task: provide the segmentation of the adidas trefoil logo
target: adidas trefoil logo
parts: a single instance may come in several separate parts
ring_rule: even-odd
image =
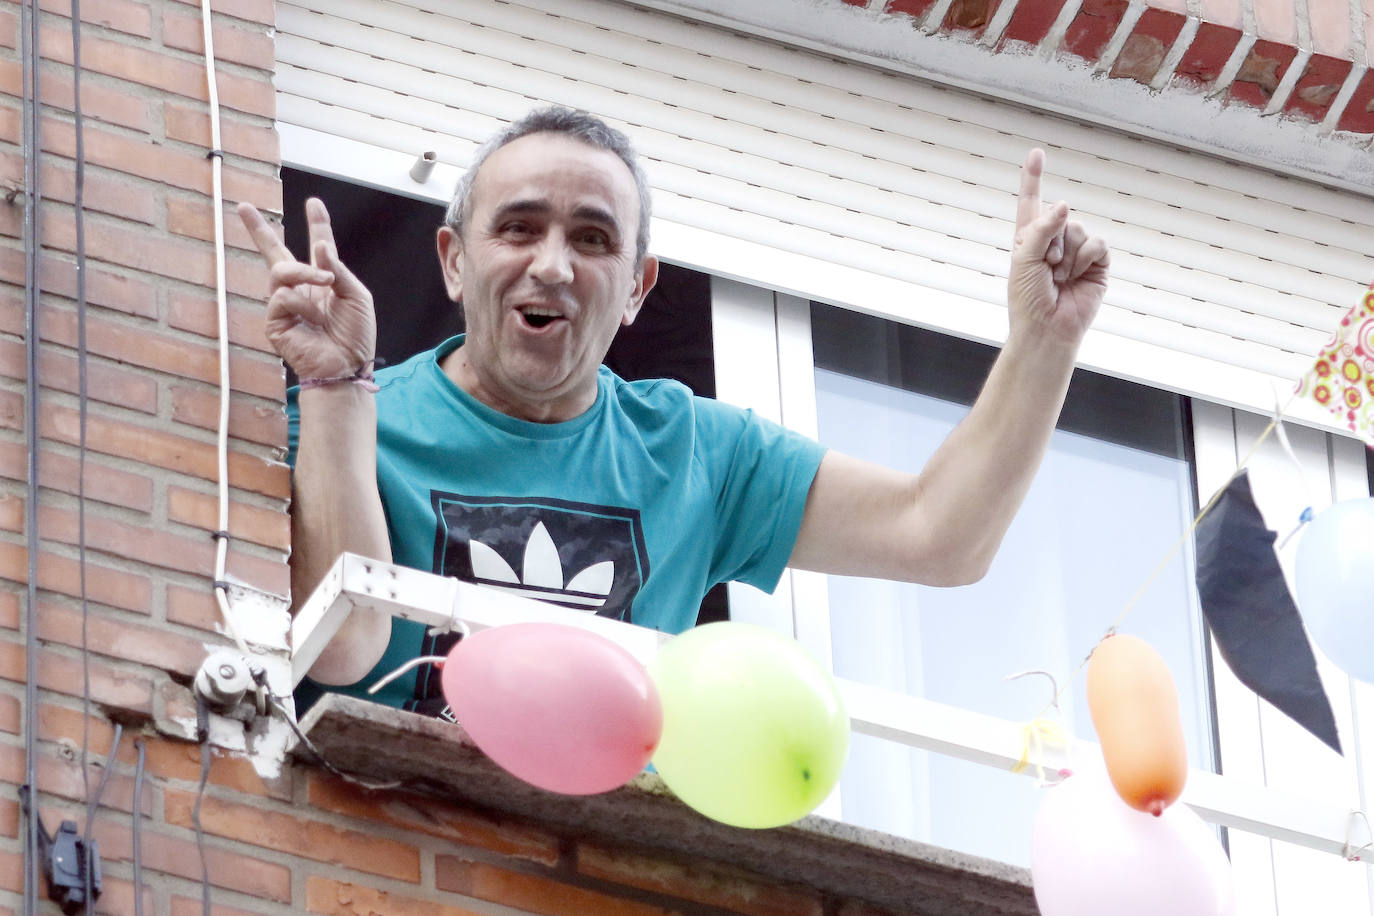
[[[469,540],[471,566],[476,584],[580,609],[593,610],[604,605],[614,580],[614,562],[608,560],[595,563],[573,576],[565,585],[563,568],[555,545],[544,524],[540,521],[531,533],[523,557],[523,577],[518,577],[508,563],[492,548],[476,539]]]

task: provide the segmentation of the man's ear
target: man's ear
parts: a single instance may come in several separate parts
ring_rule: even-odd
[[[436,235],[436,246],[447,294],[452,301],[457,302],[461,301],[462,285],[460,262],[462,251],[462,243],[457,231],[446,225],[439,228]]]
[[[650,255],[646,255],[638,271],[636,284],[632,291],[621,322],[622,326],[630,326],[635,319],[647,296],[654,286],[658,277],[659,263],[656,257]]]

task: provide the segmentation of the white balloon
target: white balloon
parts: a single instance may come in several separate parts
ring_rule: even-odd
[[[1212,829],[1184,804],[1173,804],[1158,817],[1129,808],[1112,789],[1103,771],[1079,771],[1048,791],[1035,820],[1032,843],[1032,873],[1035,897],[1042,916],[1235,916],[1235,903],[1230,864]]]
[[[1374,497],[1339,502],[1322,511],[1305,529],[1297,550],[1295,571],[1298,607],[1311,640],[1339,667],[1354,677],[1374,684]]]

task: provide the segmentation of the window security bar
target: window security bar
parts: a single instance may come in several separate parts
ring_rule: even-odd
[[[607,637],[647,664],[669,636],[655,631],[344,552],[296,616],[291,631],[293,684],[299,683],[353,608],[375,609],[432,627],[443,627],[459,620],[473,631],[514,623],[545,622],[581,627]],[[855,732],[1009,771],[1022,760],[1026,724],[836,678]],[[1348,851],[1351,809],[1240,781],[1199,769],[1191,769],[1182,799],[1206,821],[1336,854]],[[1076,741],[1071,751],[1046,747],[1042,758],[1024,771],[1033,776],[1038,764],[1050,773],[1101,754],[1092,742]]]

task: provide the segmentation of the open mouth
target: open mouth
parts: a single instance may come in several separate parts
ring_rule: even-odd
[[[530,308],[521,310],[521,315],[529,326],[536,329],[540,329],[563,317],[560,313],[550,309]]]

